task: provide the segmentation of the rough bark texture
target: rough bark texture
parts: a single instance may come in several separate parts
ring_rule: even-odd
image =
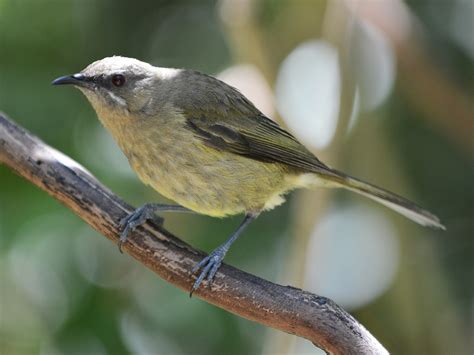
[[[227,265],[223,264],[216,276],[212,290],[205,286],[198,289],[194,295],[225,310],[254,321],[307,339],[330,354],[388,354],[386,350],[369,332],[350,315],[331,300],[288,286],[277,285]],[[115,243],[118,241],[119,232],[118,221],[132,211],[132,207],[116,196],[76,162],[49,146],[8,119],[4,114],[0,113],[0,162],[8,166],[18,174],[45,191],[71,209],[86,222],[99,232]],[[163,279],[188,292],[196,278],[189,273],[194,264],[202,258],[203,254],[158,226],[149,223],[131,234],[128,242],[122,248],[141,263],[152,270]]]

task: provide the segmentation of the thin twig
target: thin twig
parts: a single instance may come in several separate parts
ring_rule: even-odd
[[[227,265],[222,265],[211,289],[202,286],[195,292],[196,296],[228,311],[254,321],[307,339],[331,354],[388,354],[386,350],[367,330],[350,315],[331,300],[288,286],[284,287],[270,282]],[[119,231],[118,222],[133,209],[104,186],[80,165],[35,137],[0,113],[0,161],[32,183],[44,190],[73,211],[96,230],[115,243],[118,241]],[[202,258],[203,254],[156,225],[149,223],[131,234],[129,240],[123,247],[125,251],[165,280],[181,289],[189,291],[194,280],[190,273],[192,266]]]

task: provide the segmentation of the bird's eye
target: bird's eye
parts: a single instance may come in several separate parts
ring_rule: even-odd
[[[113,85],[117,87],[120,87],[124,85],[125,83],[125,77],[123,75],[119,74],[116,74],[112,76],[111,80]]]

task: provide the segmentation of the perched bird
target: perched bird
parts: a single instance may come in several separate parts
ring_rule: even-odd
[[[398,212],[421,225],[445,229],[437,217],[407,200],[388,191],[349,176],[326,165],[301,144],[296,138],[264,115],[244,96],[236,89],[211,76],[192,70],[155,67],[136,59],[114,56],[94,62],[79,73],[54,80],[53,85],[72,84],[83,92],[94,108],[100,120],[117,142],[140,179],[166,197],[175,201],[180,205],[146,204],[132,213],[122,221],[123,230],[118,247],[125,242],[130,231],[154,216],[154,212],[194,212],[216,217],[245,213],[244,220],[228,240],[213,251],[193,268],[192,273],[202,270],[191,289],[191,295],[205,278],[211,283],[231,245],[248,225],[263,211],[272,209],[284,202],[283,195],[296,188],[341,187],[366,196]]]

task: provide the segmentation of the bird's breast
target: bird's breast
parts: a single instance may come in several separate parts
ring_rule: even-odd
[[[284,173],[281,167],[276,164],[264,163],[206,146],[203,142],[184,126],[177,122],[173,124],[167,124],[136,131],[136,127],[124,133],[119,144],[127,157],[132,167],[143,182],[149,185],[166,197],[175,201],[181,205],[203,214],[214,216],[222,216],[271,207],[284,201],[277,197],[287,190]]]

